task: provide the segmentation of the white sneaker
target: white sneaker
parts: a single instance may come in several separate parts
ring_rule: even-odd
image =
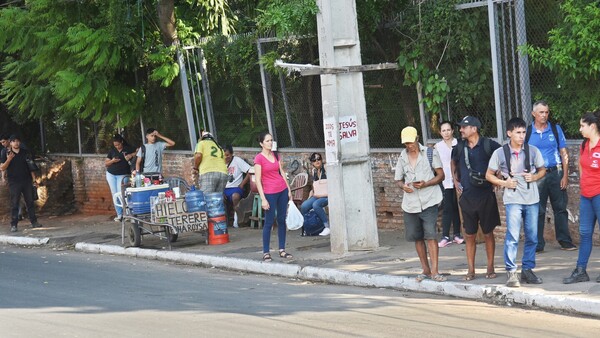
[[[239,227],[238,222],[238,217],[236,212],[234,212],[234,217],[233,226],[234,228],[238,228]]]
[[[328,236],[330,233],[330,229],[328,228],[324,228],[322,232],[318,234],[320,235],[318,236]]]

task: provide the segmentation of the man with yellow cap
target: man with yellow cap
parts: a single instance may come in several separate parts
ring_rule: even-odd
[[[415,247],[422,266],[422,273],[415,278],[420,282],[425,279],[430,279],[441,282],[447,279],[438,272],[438,250],[436,227],[438,212],[438,207],[443,198],[439,183],[443,181],[444,175],[442,164],[438,152],[434,149],[429,149],[418,142],[417,130],[410,126],[403,129],[401,133],[401,140],[406,148],[400,154],[395,171],[395,179],[398,185],[403,191],[402,209],[404,213],[405,237],[407,241],[415,242]],[[431,261],[431,266],[428,260],[428,250]]]

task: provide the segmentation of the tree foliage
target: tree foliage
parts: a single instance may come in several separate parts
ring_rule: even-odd
[[[264,1],[258,9],[260,13],[256,19],[258,28],[263,31],[275,31],[279,37],[285,37],[295,35],[303,35],[314,34],[316,31],[316,15],[319,11],[315,0],[297,0],[293,1],[279,0],[274,0],[270,1]]]
[[[596,85],[590,85],[597,83],[600,77],[600,0],[564,0],[559,7],[559,17],[558,24],[548,31],[547,40],[541,45],[530,44],[523,49],[530,57],[531,61],[535,68],[545,70],[557,79],[551,82],[552,88],[548,88],[544,96],[534,92],[536,99],[544,99],[549,102],[555,118],[567,125],[571,135],[578,135],[579,120],[572,118],[574,111],[578,114],[600,108],[600,88]]]
[[[153,83],[169,88],[180,72],[175,59],[175,48],[161,44],[160,19],[153,1],[129,1],[115,0],[75,2],[71,1],[38,0],[25,2],[25,6],[8,6],[0,10],[0,50],[5,56],[2,63],[2,86],[0,90],[1,100],[16,115],[29,118],[37,118],[58,113],[61,119],[79,118],[92,120],[117,121],[118,115],[122,126],[127,125],[149,110],[162,110],[148,105],[148,97],[155,95]],[[231,33],[236,17],[230,13],[225,0],[188,0],[178,4],[176,8],[184,20],[174,21],[175,37],[184,42],[196,41],[199,36],[214,32]],[[168,0],[160,3],[174,3]]]

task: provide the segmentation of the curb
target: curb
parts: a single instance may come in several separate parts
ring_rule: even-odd
[[[14,236],[10,236],[0,235],[0,243],[3,244],[18,245],[35,246],[39,246],[47,244],[49,242],[49,238],[20,237]]]
[[[600,301],[582,298],[554,295],[547,295],[520,289],[515,289],[502,286],[482,285],[475,285],[457,282],[438,282],[426,280],[420,283],[409,277],[355,272],[333,269],[272,262],[266,263],[261,261],[169,251],[135,248],[124,248],[120,246],[95,244],[81,242],[75,245],[75,250],[83,252],[126,256],[196,265],[237,271],[271,275],[290,278],[335,284],[364,287],[384,288],[442,295],[475,300],[484,300],[489,302],[508,305],[518,305],[552,311],[556,311],[591,316],[600,318]]]

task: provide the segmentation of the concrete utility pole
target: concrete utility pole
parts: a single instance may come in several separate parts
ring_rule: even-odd
[[[326,166],[328,177],[329,213],[331,228],[331,250],[335,253],[343,253],[349,250],[367,250],[379,247],[371,167],[369,137],[362,74],[359,70],[321,75],[321,83],[325,140]],[[320,10],[317,17],[320,64],[321,68],[338,68],[361,65],[360,43],[357,24],[356,5],[354,0],[316,0]]]

